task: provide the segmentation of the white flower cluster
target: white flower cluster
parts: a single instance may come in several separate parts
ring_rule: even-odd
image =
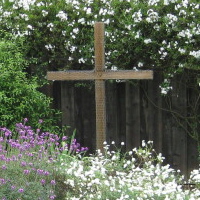
[[[153,157],[152,142],[144,142],[143,140],[141,148],[137,149],[136,148],[129,152],[124,158],[120,152],[121,151],[110,151],[110,145],[104,143],[105,152],[101,153],[98,149],[96,155],[91,155],[82,159],[78,159],[66,157],[62,157],[60,166],[58,170],[66,176],[65,185],[70,188],[67,192],[65,200],[69,200],[73,199],[82,200],[80,199],[89,200],[107,199],[124,200],[143,200],[152,199],[175,200],[173,199],[182,200],[188,199],[193,200],[200,198],[200,193],[196,190],[191,191],[182,189],[181,183],[183,183],[183,176],[176,176],[177,171],[171,169],[169,165],[161,165],[163,161],[163,156],[159,153],[157,157]],[[116,145],[113,141],[112,145]],[[157,160],[157,164],[153,163]]]
[[[161,94],[166,95],[169,91],[173,89],[171,85],[170,87],[170,80],[166,79],[165,79],[163,83],[164,84],[159,86],[161,90]]]
[[[135,23],[141,22],[142,20],[142,15],[141,10],[140,10],[136,12],[132,15],[132,19],[133,18]]]
[[[31,5],[32,5],[37,1],[35,0],[20,0],[16,1],[13,5],[13,9],[17,9],[22,8],[25,10],[29,10]],[[12,0],[10,0],[10,2],[15,2]]]
[[[192,51],[188,54],[198,59],[200,59],[200,50],[196,51]]]
[[[152,9],[149,9],[147,12],[148,18],[147,16],[146,20],[148,23],[152,23],[157,22],[159,18],[160,18],[158,13]]]
[[[55,16],[61,19],[61,21],[67,21],[68,17],[68,15],[63,11],[59,11],[57,15]]]

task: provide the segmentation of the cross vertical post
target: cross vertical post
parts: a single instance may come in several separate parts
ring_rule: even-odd
[[[101,79],[97,79],[96,81],[95,79],[95,91],[96,111],[96,148],[102,150],[103,150],[103,142],[106,141],[106,111],[105,92],[105,80]],[[104,23],[100,22],[96,23],[95,24],[94,30],[95,48],[95,73],[101,77],[102,73],[105,69],[105,59],[104,40]]]

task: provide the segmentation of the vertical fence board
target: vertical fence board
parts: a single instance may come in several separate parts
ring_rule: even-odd
[[[86,87],[82,87],[76,88],[76,96],[77,112],[76,121],[79,125],[78,128],[78,132],[81,138],[81,144],[90,148],[90,149],[92,152],[95,148],[96,135],[95,134],[96,130],[95,121],[95,100],[94,87],[93,87],[90,89],[89,90],[87,86]]]
[[[138,147],[140,144],[140,125],[141,127],[140,118],[140,88],[139,81],[137,81],[130,83],[131,82],[126,82],[126,149],[129,150],[133,149],[134,147]]]
[[[173,148],[173,167],[176,169],[180,169],[183,174],[187,174],[187,136],[185,130],[183,130],[187,128],[186,122],[181,118],[185,118],[187,115],[187,104],[186,87],[184,79],[184,75],[182,76],[178,76],[173,80],[172,84],[173,88],[172,93],[172,105],[173,115],[172,128]]]
[[[127,141],[126,140],[126,117],[125,100],[126,95],[125,90],[125,84],[123,81],[122,83],[118,83],[117,86],[118,87],[117,94],[117,112],[118,110],[117,117],[117,133],[119,138],[118,141],[123,142]]]
[[[160,94],[160,90],[159,85],[161,84],[162,78],[158,72],[156,73],[154,73],[154,79],[150,81],[148,81],[148,91],[143,91],[146,93],[148,100],[148,107],[147,126],[147,130],[149,140],[152,140],[154,144],[154,147],[157,152],[162,152],[163,140],[163,128],[162,109],[162,97]]]
[[[74,83],[72,82],[66,81],[62,81],[61,84],[61,103],[62,121],[62,126],[69,126],[69,132],[73,132],[75,128],[75,111],[74,94]]]
[[[117,128],[117,123],[118,117],[117,110],[118,112],[117,103],[117,86],[116,82],[112,82],[106,81],[106,103],[107,117],[106,115],[107,123],[107,140],[109,143],[113,141],[118,144],[120,142],[119,139]]]

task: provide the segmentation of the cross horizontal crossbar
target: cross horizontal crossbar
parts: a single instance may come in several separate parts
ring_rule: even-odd
[[[117,79],[152,79],[153,77],[153,72],[149,70],[136,71],[132,70],[119,70],[115,71],[111,70],[100,71],[98,72],[94,70],[74,71],[76,70],[71,71],[69,70],[67,71],[57,71],[53,72],[53,71],[47,73],[47,79],[50,80],[58,80],[62,81],[71,80],[98,80]]]

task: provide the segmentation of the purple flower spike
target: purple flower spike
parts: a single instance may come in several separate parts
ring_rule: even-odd
[[[4,170],[8,169],[7,168],[6,165],[2,165],[1,169]]]
[[[53,185],[57,184],[56,183],[56,181],[55,180],[51,180],[50,184],[51,183]]]
[[[52,195],[48,198],[51,199],[55,199],[56,196],[54,195]]]
[[[29,173],[30,175],[30,170],[24,170],[24,174],[28,175]]]
[[[22,161],[21,164],[22,167],[27,165],[28,164],[24,161]]]
[[[38,122],[39,124],[43,123],[43,120],[41,119],[40,118]]]
[[[44,185],[46,181],[44,179],[40,179],[42,180],[40,181],[42,185]]]
[[[42,175],[43,175],[44,171],[45,170],[37,169],[37,174]]]
[[[0,178],[0,184],[6,184],[6,180],[2,178]]]
[[[11,188],[13,190],[17,189],[16,188],[16,186],[12,185]]]
[[[47,176],[50,174],[48,171],[44,171],[44,173],[43,174]]]
[[[69,138],[67,136],[63,136],[62,139],[62,141],[65,141]]]
[[[3,142],[4,141],[3,137],[0,137],[0,142]]]
[[[6,130],[4,134],[5,136],[6,137],[7,137],[12,135],[12,132],[10,130]]]
[[[23,187],[22,189],[21,187],[18,191],[19,193],[23,193],[24,191]]]

